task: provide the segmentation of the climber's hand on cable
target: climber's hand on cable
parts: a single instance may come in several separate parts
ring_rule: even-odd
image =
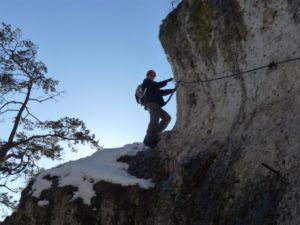
[[[179,82],[175,82],[175,86],[174,91],[176,91],[179,86]]]

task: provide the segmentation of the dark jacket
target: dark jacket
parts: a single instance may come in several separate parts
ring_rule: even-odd
[[[155,103],[159,104],[160,107],[164,106],[165,104],[163,97],[164,96],[170,94],[175,90],[173,89],[169,89],[161,90],[159,89],[167,85],[168,81],[169,80],[160,81],[162,82],[156,82],[147,78],[143,81],[142,87],[146,90],[144,100],[144,104],[146,107],[147,103]]]

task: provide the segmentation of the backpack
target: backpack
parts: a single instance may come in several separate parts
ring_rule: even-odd
[[[136,89],[135,94],[136,102],[141,105],[144,105],[144,97],[147,90],[147,88],[144,89],[142,85],[143,84],[139,84]]]

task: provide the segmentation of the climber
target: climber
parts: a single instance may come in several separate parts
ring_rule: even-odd
[[[150,70],[146,73],[146,77],[143,82],[142,86],[144,90],[144,103],[145,109],[149,112],[150,116],[150,121],[148,126],[146,135],[143,142],[146,145],[152,148],[154,148],[160,139],[160,135],[162,132],[168,125],[171,120],[171,116],[164,110],[162,108],[166,103],[162,97],[173,93],[177,88],[161,90],[159,89],[167,85],[167,83],[174,79],[172,78],[159,82],[154,81],[156,74],[154,70]]]

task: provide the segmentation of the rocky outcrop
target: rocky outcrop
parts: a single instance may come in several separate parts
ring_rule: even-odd
[[[209,81],[213,79],[241,72],[284,60],[300,57],[300,5],[298,0],[243,1],[239,0],[183,0],[174,11],[161,24],[160,39],[179,85],[177,93],[177,120],[173,131],[164,134],[157,148],[151,151],[139,153],[135,156],[123,157],[119,160],[130,164],[129,171],[138,177],[153,178],[156,185],[153,189],[144,190],[136,186],[123,187],[119,185],[102,182],[95,184],[94,189],[96,194],[90,207],[79,201],[71,201],[72,187],[59,188],[55,187],[42,193],[43,199],[49,199],[50,205],[38,206],[38,200],[29,196],[25,189],[18,211],[2,224],[33,224],[89,224],[122,225],[126,224],[161,225],[189,224],[272,225],[300,225],[300,93],[300,61],[292,61],[259,69],[255,71],[219,80]]]
[[[299,13],[300,8],[299,1],[212,1],[205,0],[201,1],[185,1],[173,12],[169,15],[162,26],[160,37],[169,60],[172,65],[177,80],[182,81],[177,96],[177,122],[171,137],[172,152],[170,145],[166,144],[164,149],[173,161],[168,167],[183,168],[180,164],[189,165],[190,171],[183,169],[178,178],[191,180],[194,173],[201,183],[196,185],[196,193],[192,194],[193,206],[189,208],[190,215],[185,218],[192,218],[188,224],[299,224],[299,175],[300,105],[299,97],[300,89],[300,63],[296,61],[279,65],[275,68],[266,68],[243,75],[215,81],[201,83],[203,81],[244,71],[283,60],[299,57],[300,44]],[[191,190],[190,186],[186,188],[183,183],[184,190]],[[189,199],[184,199],[185,204]]]

